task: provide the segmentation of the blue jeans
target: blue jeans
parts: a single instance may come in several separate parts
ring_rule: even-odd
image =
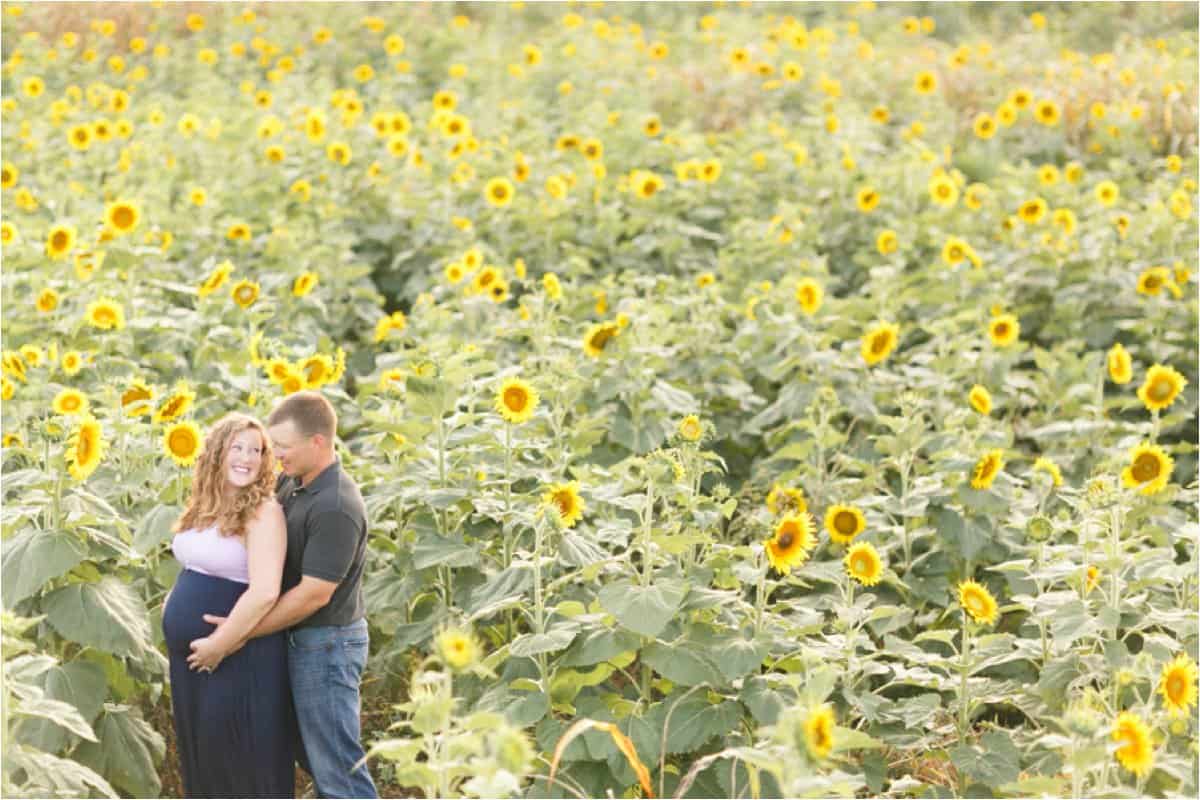
[[[360,680],[368,654],[369,636],[366,619],[343,626],[322,626],[295,628],[288,632],[288,660],[292,691],[301,740],[319,798],[376,798],[377,791],[365,764],[353,768],[365,755],[360,736]]]

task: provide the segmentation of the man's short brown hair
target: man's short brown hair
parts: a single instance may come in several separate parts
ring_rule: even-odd
[[[291,420],[302,435],[308,437],[321,434],[332,444],[337,430],[337,415],[331,403],[320,393],[313,391],[299,391],[285,397],[271,412],[267,420],[268,428]]]

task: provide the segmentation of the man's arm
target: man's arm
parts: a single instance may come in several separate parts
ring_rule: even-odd
[[[354,556],[355,537],[347,532],[354,531],[354,520],[342,511],[327,511],[317,515],[307,523],[310,531],[304,550],[300,583],[279,597],[275,605],[245,638],[252,638],[272,633],[292,626],[310,616],[329,602],[335,590],[348,572]],[[205,615],[205,621],[220,625],[221,618]]]
[[[304,575],[299,584],[280,596],[272,608],[237,644],[233,651],[239,650],[246,640],[270,634],[290,627],[310,616],[328,603],[339,583]],[[205,614],[203,618],[207,623],[220,625],[225,621],[225,617]]]

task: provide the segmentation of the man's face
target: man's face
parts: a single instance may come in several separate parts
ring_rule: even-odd
[[[276,457],[285,473],[295,478],[304,475],[316,460],[318,436],[306,437],[297,429],[294,422],[290,419],[268,428],[268,432]]]

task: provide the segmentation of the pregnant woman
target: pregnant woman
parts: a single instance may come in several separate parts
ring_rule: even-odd
[[[164,607],[163,630],[169,653],[171,694],[181,771],[186,797],[293,797],[295,721],[289,686],[285,632],[250,639],[238,650],[241,639],[270,610],[279,593],[287,540],[284,514],[274,495],[274,461],[265,429],[255,418],[235,413],[224,417],[209,430],[193,474],[190,498],[174,528],[173,551],[183,567]],[[206,613],[229,617],[219,631],[201,618]]]

